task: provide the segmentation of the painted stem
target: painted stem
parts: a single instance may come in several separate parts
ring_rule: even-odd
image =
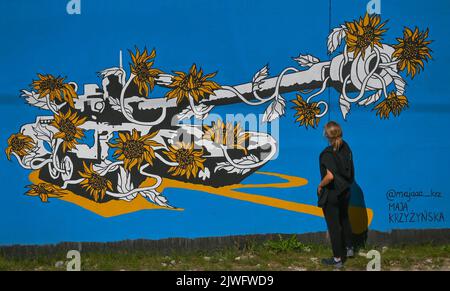
[[[380,68],[388,68],[394,65],[396,65],[401,61],[397,60],[395,61],[394,61],[386,63],[380,63]]]
[[[188,93],[188,97],[191,110],[193,111],[196,116],[203,116],[205,114],[209,113],[214,107],[215,106],[211,105],[204,110],[202,111],[197,111],[196,106],[194,103],[194,101],[193,97],[189,94]]]
[[[380,61],[380,57],[379,52],[377,48],[374,49],[375,52],[370,55],[366,61],[366,62],[370,62],[374,56],[375,57],[377,58],[376,63],[374,67],[365,78],[362,84],[359,95],[357,97],[353,98],[348,97],[346,91],[346,87],[349,80],[351,76],[351,74],[348,75],[345,79],[343,83],[342,92],[342,94],[345,100],[351,103],[357,102],[362,98],[363,98],[366,91],[366,87],[368,82],[372,77],[375,73],[379,66]]]
[[[56,159],[57,155],[57,152],[62,142],[62,140],[58,139],[57,138],[55,148],[53,149],[52,156],[52,165],[57,171],[61,173],[65,173],[66,171],[65,169],[61,169],[57,163]]]
[[[321,89],[317,92],[308,97],[306,102],[309,103],[311,99],[323,93],[327,87],[327,84],[330,78],[331,77],[327,77],[324,81]]]
[[[48,94],[46,97],[46,102],[49,109],[50,110],[55,114],[58,114],[58,112],[54,109],[52,104],[51,103],[49,96]]]
[[[160,117],[156,120],[152,122],[144,122],[135,120],[132,116],[128,115],[128,114],[125,109],[125,97],[124,97],[126,89],[127,89],[131,82],[136,76],[137,75],[131,74],[127,82],[123,88],[122,88],[120,96],[120,104],[122,113],[127,120],[133,123],[145,126],[152,126],[156,125],[160,123],[165,119],[166,115],[166,107],[161,107],[162,111]]]
[[[102,176],[106,175],[107,173],[111,171],[112,168],[123,164],[123,161],[118,161],[114,162],[108,165],[105,169],[98,173]]]
[[[323,101],[319,101],[317,104],[317,106],[320,106],[321,104],[325,106],[325,108],[323,112],[315,116],[318,118],[320,118],[326,115],[328,111],[328,109],[329,107],[327,102]]]
[[[167,161],[164,157],[162,157],[159,153],[155,152],[155,156],[162,162],[167,165],[173,167],[179,166],[179,163]]]
[[[136,193],[144,191],[154,190],[160,186],[162,182],[162,178],[160,176],[154,175],[144,172],[143,171],[145,168],[149,166],[149,164],[148,164],[141,166],[141,167],[139,171],[142,175],[150,177],[156,179],[156,183],[152,186],[140,188],[136,188],[126,193],[117,193],[109,191],[106,191],[106,194],[113,197],[118,198],[124,198],[133,194]]]
[[[201,100],[200,103],[207,105],[215,105],[230,104],[242,102],[251,105],[259,105],[269,101],[274,98],[273,90],[277,88],[279,92],[294,92],[300,90],[307,90],[320,88],[328,74],[325,69],[330,67],[331,62],[327,61],[313,65],[308,70],[300,71],[295,68],[287,68],[295,72],[292,73],[285,72],[282,76],[273,77],[262,80],[258,87],[258,96],[262,101],[254,97],[254,90],[252,82],[234,86],[222,86],[220,89],[214,90],[213,94]],[[175,99],[157,98],[142,98],[139,101],[135,101],[140,111],[166,108],[172,109],[176,111],[184,109],[178,106]],[[163,87],[167,87],[171,84],[173,76],[166,74],[160,74],[156,79],[156,84]],[[271,91],[270,97],[264,99],[261,97]]]
[[[69,186],[68,185],[78,184],[81,183],[84,179],[85,178],[81,178],[79,179],[74,180],[70,180],[64,181],[64,183],[62,187],[60,188],[65,189]]]
[[[383,92],[385,96],[386,99],[388,95],[387,92],[387,86],[385,80],[378,74],[374,74],[374,77],[378,78],[382,84],[383,90]]]

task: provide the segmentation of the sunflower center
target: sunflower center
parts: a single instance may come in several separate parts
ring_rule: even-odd
[[[16,137],[14,137],[11,142],[11,147],[14,152],[20,151],[24,149],[26,145],[26,142],[23,140]]]
[[[64,133],[65,134],[64,139],[66,141],[70,141],[74,140],[76,135],[77,129],[76,125],[71,122],[71,121],[66,119],[62,119],[60,123],[60,131]]]
[[[419,55],[418,44],[414,42],[410,41],[411,42],[406,42],[404,46],[404,50],[402,55],[404,59],[411,60],[415,59],[419,59]]]
[[[104,177],[96,173],[93,173],[91,177],[89,179],[89,184],[93,189],[97,191],[101,191],[107,189],[107,179]]]
[[[400,108],[402,108],[402,105],[399,99],[394,97],[395,98],[390,98],[386,100],[388,102],[386,102],[388,107],[392,110]]]
[[[139,158],[143,155],[145,151],[144,144],[140,141],[135,140],[131,140],[124,143],[123,152],[124,156],[129,159]]]
[[[315,118],[316,114],[316,112],[315,108],[314,108],[310,106],[309,107],[305,109],[304,114],[307,119],[311,119]]]
[[[60,88],[60,85],[57,79],[56,78],[52,78],[50,79],[49,79],[42,81],[42,83],[41,87],[45,89],[47,89],[51,91],[55,90]]]
[[[186,149],[179,149],[176,153],[176,160],[181,168],[185,169],[186,168],[194,162],[194,156]]]
[[[147,64],[144,62],[142,62],[137,64],[135,70],[137,75],[139,79],[144,80],[146,80],[152,77],[149,70]]]
[[[189,73],[181,82],[180,87],[187,91],[191,91],[191,90],[199,88],[200,86],[199,80],[194,76],[190,74]]]
[[[54,191],[50,191],[44,186],[46,185],[40,184],[34,187],[36,188],[34,190],[40,194],[49,194],[53,192]]]
[[[366,48],[370,45],[371,45],[375,38],[375,36],[374,29],[371,27],[363,27],[364,33],[357,38],[357,46],[360,48]]]

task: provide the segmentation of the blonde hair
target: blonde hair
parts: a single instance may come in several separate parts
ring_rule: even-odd
[[[324,134],[335,151],[339,150],[343,143],[343,134],[341,126],[337,123],[333,121],[330,121],[325,125],[324,130]]]

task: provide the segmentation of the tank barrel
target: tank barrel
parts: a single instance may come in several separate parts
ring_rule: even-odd
[[[304,90],[308,90],[319,89],[329,74],[328,69],[330,62],[321,62],[312,66],[307,70],[290,73],[285,74],[280,81],[279,90],[280,93],[286,93]],[[212,95],[200,101],[201,104],[208,105],[225,105],[243,102],[235,93],[229,90],[219,89],[214,91]],[[145,110],[163,108],[169,109],[178,107],[175,99],[166,100],[165,98],[143,98],[139,101],[138,108],[141,110]],[[274,92],[278,80],[278,76],[265,79],[258,86],[257,92],[260,97],[265,97],[269,96]],[[233,86],[233,88],[249,101],[255,100],[253,86],[253,82]],[[167,74],[160,74],[156,80],[157,84],[163,87],[168,87],[171,83],[172,76]],[[129,102],[135,103],[137,98],[132,98]],[[181,106],[178,111],[184,110]]]

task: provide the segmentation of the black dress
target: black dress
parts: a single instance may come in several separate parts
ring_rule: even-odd
[[[343,142],[342,146],[336,151],[330,146],[324,149],[321,154],[319,159],[321,178],[324,178],[328,170],[333,174],[334,178],[332,182],[323,188],[322,192],[319,195],[319,200],[318,204],[323,210],[329,233],[334,257],[345,257],[346,253],[346,247],[352,247],[352,232],[348,212],[350,196],[350,187],[354,180],[354,169],[352,153],[350,148],[346,142]]]

